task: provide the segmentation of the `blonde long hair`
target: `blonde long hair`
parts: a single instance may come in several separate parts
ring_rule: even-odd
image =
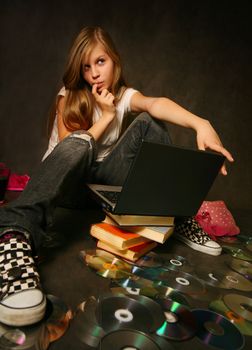
[[[122,66],[120,57],[110,36],[105,30],[100,27],[84,27],[76,37],[70,50],[66,66],[65,72],[63,76],[63,81],[66,91],[64,107],[64,111],[62,116],[65,127],[70,131],[82,129],[88,129],[92,124],[92,120],[94,105],[94,98],[91,92],[88,84],[84,79],[82,75],[82,66],[83,58],[90,53],[90,52],[97,43],[101,43],[108,54],[114,63],[114,72],[111,90],[112,93],[115,97],[115,104],[123,93],[126,86],[122,71]],[[59,97],[57,97],[55,107],[51,114],[48,130],[50,136],[55,116]]]

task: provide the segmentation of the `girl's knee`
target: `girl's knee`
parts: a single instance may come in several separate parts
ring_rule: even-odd
[[[141,121],[145,122],[149,122],[148,123],[153,121],[153,117],[149,114],[146,112],[144,112],[140,114],[136,117],[136,119],[134,120],[138,121],[143,122]]]

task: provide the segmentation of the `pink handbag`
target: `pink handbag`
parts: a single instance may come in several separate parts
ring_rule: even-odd
[[[9,178],[8,184],[7,186],[7,190],[12,191],[23,191],[27,184],[30,178],[27,174],[23,175],[19,175],[14,173],[12,173]]]
[[[240,229],[236,224],[234,219],[231,213],[228,209],[225,204],[221,199],[217,201],[204,201],[201,206],[195,218],[204,231],[208,233],[214,240],[216,236],[232,236],[236,235],[240,233]]]

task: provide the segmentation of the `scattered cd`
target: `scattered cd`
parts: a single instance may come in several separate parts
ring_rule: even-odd
[[[110,264],[116,266],[119,270],[124,271],[130,272],[133,266],[124,261],[118,258],[114,255],[102,250],[98,249],[94,250],[85,252],[85,259],[87,264],[97,270],[103,269],[104,268],[104,264]]]
[[[241,333],[245,335],[252,336],[252,323],[251,323],[247,321],[242,317],[238,315],[229,309],[222,300],[213,300],[209,305],[209,309],[210,309],[224,316],[234,324],[239,329]]]
[[[252,320],[252,299],[242,295],[234,294],[228,294],[223,297],[223,300],[227,307],[234,312],[245,319],[251,322]],[[251,326],[252,328],[252,323]]]
[[[26,334],[22,331],[19,329],[9,329],[11,330],[6,330],[0,337],[0,349],[9,349],[14,348],[17,346],[23,346],[26,341]]]
[[[233,245],[235,244],[239,244],[239,241],[236,236],[219,236],[221,237],[217,237],[218,242],[220,243],[233,244]]]
[[[186,258],[173,254],[165,254],[165,256],[159,256],[161,255],[154,252],[150,252],[140,258],[133,264],[140,267],[149,267],[151,268],[162,267],[166,269],[177,270],[181,270],[185,272],[189,272],[193,270],[193,267]]]
[[[38,326],[24,327],[19,327],[19,328],[8,326],[0,323],[0,349],[8,350],[11,349],[26,349],[33,349],[34,346],[38,346],[38,349],[41,350],[47,349],[49,345],[48,339],[48,335],[45,329],[44,324],[39,324]]]
[[[165,271],[165,270],[160,267],[154,268],[144,268],[136,266],[133,266],[132,271],[133,274],[135,275],[151,281],[157,281],[161,273]]]
[[[241,248],[231,246],[223,245],[222,247],[224,251],[225,251],[230,254],[234,257],[239,259],[248,261],[252,261],[252,254],[247,251],[245,253],[245,250]]]
[[[97,248],[96,250],[84,252],[81,252],[81,254],[85,259],[87,265],[96,270],[99,275],[106,278],[125,278],[131,274],[132,265],[131,265],[111,254]]]
[[[248,261],[233,258],[232,260],[227,262],[228,266],[235,271],[241,274],[245,277],[250,280],[252,280],[252,263],[246,262]]]
[[[211,300],[218,299],[221,295],[221,290],[210,285],[207,285],[207,283],[204,287],[204,292],[200,294],[194,294],[190,295],[190,298],[197,301],[197,305],[196,303],[195,307],[200,307],[199,303],[203,303],[208,302],[208,304]],[[194,304],[195,303],[191,300],[190,299],[190,304]],[[203,304],[202,305],[203,307]]]
[[[182,271],[172,270],[166,270],[162,268],[150,269],[143,269],[135,266],[132,270],[133,273],[144,278],[149,279],[155,281],[154,286],[167,286],[179,291],[190,295],[193,294],[199,294],[204,293],[204,286],[201,281],[200,281],[191,275]]]
[[[107,332],[109,332],[123,328],[130,328],[146,332],[153,332],[161,326],[164,321],[164,315],[160,306],[160,305],[151,299],[142,295],[134,295],[126,296],[121,294],[117,295],[104,295],[99,298],[96,310],[96,317],[99,325]]]
[[[197,330],[197,322],[194,315],[192,313],[188,308],[170,299],[165,298],[161,298],[156,300],[162,308],[166,319],[162,325],[156,332],[156,334],[167,339],[181,341],[188,339],[194,336]]]
[[[166,286],[163,286],[159,285],[161,286],[156,286],[156,288],[158,291],[158,297],[161,298],[168,298],[173,300],[174,301],[186,306],[189,306],[189,303],[185,296],[176,290],[170,287]]]
[[[245,246],[245,249],[248,251],[249,255],[252,251],[252,236],[244,235],[240,234],[237,236],[239,240],[243,242]]]
[[[104,330],[100,327],[96,318],[95,312],[97,305],[97,301],[95,297],[90,297],[83,303],[78,307],[77,311],[73,320],[71,326],[76,337],[78,339],[83,343],[95,348],[97,348],[101,339],[105,334]]]
[[[126,271],[120,270],[118,266],[116,264],[110,263],[104,263],[103,267],[99,270],[98,269],[97,274],[101,276],[106,278],[119,279],[125,278],[129,276],[131,274]]]
[[[47,310],[46,314],[47,318],[45,324],[48,331],[49,337],[49,341],[50,343],[58,339],[65,333],[69,326],[70,321],[72,318],[72,312],[66,305],[63,301],[56,297],[52,295],[47,295]]]
[[[137,330],[133,330],[123,329],[124,330],[119,330],[109,333],[102,338],[100,344],[99,349],[102,350],[122,349],[135,350],[133,349],[140,350],[172,350],[173,348],[171,344],[167,341],[160,337],[155,336],[151,336]]]
[[[250,251],[251,253],[252,251],[252,241],[250,240],[245,243],[246,245],[245,244],[246,249]]]
[[[127,295],[143,295],[151,298],[155,298],[158,294],[158,290],[153,287],[144,287],[140,288],[134,287],[123,287],[114,283],[114,284],[110,286],[110,289],[113,294],[116,294],[121,293]]]
[[[134,261],[134,265],[142,267],[160,267],[164,265],[165,263],[165,259],[161,257],[156,253],[152,251],[150,252],[149,252],[145,255],[141,257],[135,262]]]
[[[4,325],[0,324],[0,349],[7,350],[12,350],[16,349],[25,350],[29,350],[33,349],[44,350],[48,349],[49,344],[48,339],[48,335],[46,330],[44,324],[41,323],[38,325],[26,327],[21,327],[17,328]]]
[[[193,309],[192,312],[196,318],[198,325],[198,330],[196,335],[204,344],[216,347],[217,348],[225,350],[235,350],[242,349],[245,341],[244,337],[235,325],[226,318],[218,313],[209,310],[201,309]]]
[[[125,288],[129,287],[136,288],[144,288],[146,287],[151,288],[154,286],[154,282],[150,280],[134,275],[132,275],[125,279],[117,280],[116,283],[117,283],[123,287]]]
[[[45,350],[49,347],[50,343],[60,338],[65,333],[68,328],[70,320],[72,317],[72,313],[63,301],[52,295],[47,295],[47,304],[45,317],[42,321],[34,325],[22,327],[13,327],[0,324],[0,348],[5,350],[12,349],[26,350],[31,349]]]
[[[128,294],[138,294],[153,298],[169,298],[182,304],[188,306],[189,304],[185,296],[177,291],[169,287],[165,286],[157,286],[159,285],[154,286],[153,282],[149,281],[137,276],[134,276],[127,279],[119,280],[115,281],[123,288],[122,292]],[[149,283],[145,283],[146,280]],[[113,291],[116,292],[116,290]]]
[[[165,257],[166,255],[165,263],[163,267],[172,270],[178,270],[189,273],[193,271],[194,270],[194,266],[184,257],[178,255],[172,254],[166,254]]]
[[[244,291],[252,291],[252,283],[240,274],[228,269],[224,269],[224,268],[220,271],[207,270],[204,266],[204,268],[198,268],[196,271],[198,277],[207,284],[216,287],[227,289],[234,289]]]
[[[167,286],[186,294],[190,295],[199,294],[203,294],[205,290],[204,285],[201,281],[190,274],[182,271],[170,270],[166,270],[160,274],[156,280],[155,286]]]

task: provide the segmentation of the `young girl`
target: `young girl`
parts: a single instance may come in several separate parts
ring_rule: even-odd
[[[51,221],[51,214],[54,207],[63,203],[74,206],[85,201],[84,185],[85,181],[116,185],[122,185],[129,168],[143,139],[155,142],[171,143],[163,122],[171,122],[195,130],[198,148],[202,150],[208,148],[223,154],[229,161],[233,161],[231,154],[223,147],[217,134],[208,121],[190,113],[167,98],[147,97],[135,89],[127,87],[123,76],[120,58],[109,35],[100,27],[85,27],[79,34],[73,44],[68,60],[63,80],[64,85],[58,93],[48,149],[39,168],[17,200],[0,210],[0,276],[0,322],[18,326],[31,324],[40,320],[44,315],[46,302],[40,287],[39,278],[32,256],[31,244],[37,250],[41,245],[45,236],[45,231]],[[214,255],[219,255],[222,248],[205,234],[191,217],[187,221],[177,224],[175,235],[193,248]],[[145,112],[136,117],[124,134],[120,137],[124,117],[129,112]],[[226,170],[224,165],[220,171],[226,176]]]

